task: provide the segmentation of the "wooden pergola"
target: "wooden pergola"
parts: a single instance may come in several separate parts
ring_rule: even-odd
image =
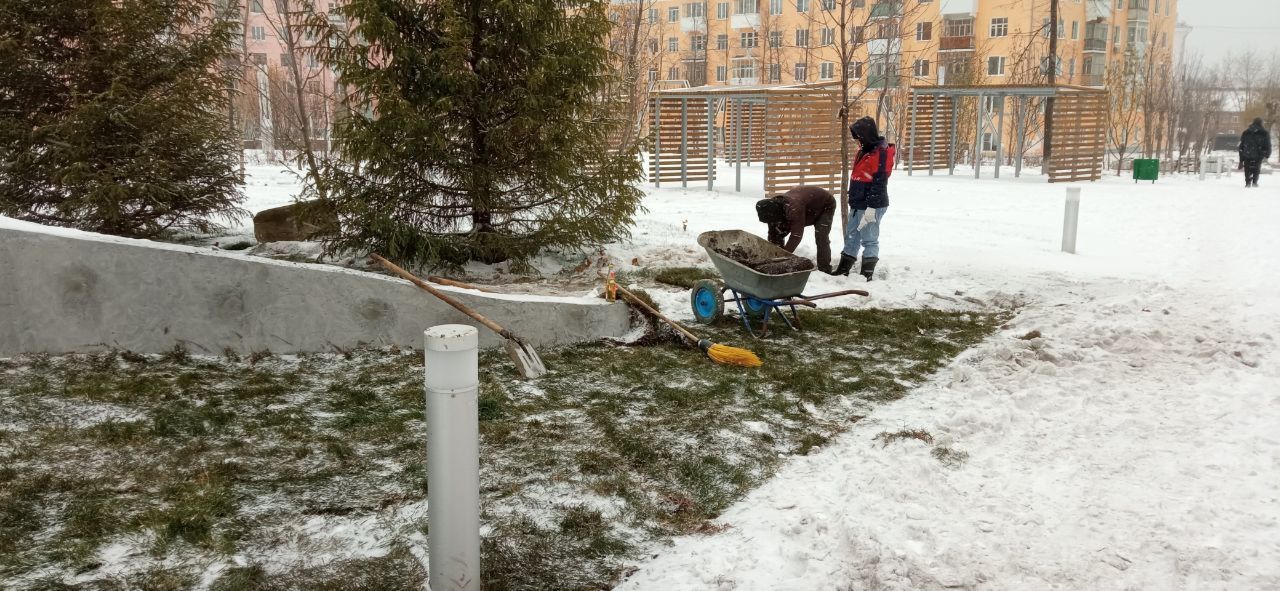
[[[819,186],[840,194],[842,189],[840,147],[839,93],[836,84],[780,86],[708,86],[659,90],[651,93],[648,107],[652,144],[649,156],[649,177],[655,187],[677,182],[686,188],[690,182],[706,181],[708,191],[714,189],[716,177],[715,162],[719,154],[735,165],[734,189],[741,192],[741,169],[743,162],[763,161],[765,194],[779,193],[798,185]]]
[[[999,178],[1005,151],[1004,141],[1006,104],[1010,99],[1016,102],[1013,112],[1016,147],[1014,154],[1014,177],[1020,176],[1027,133],[1024,116],[1031,101],[1054,98],[1053,118],[1044,123],[1052,129],[1050,149],[1051,158],[1046,172],[1050,183],[1100,179],[1105,151],[1107,108],[1106,90],[1073,86],[1030,86],[980,85],[976,86],[920,86],[911,88],[904,166],[910,175],[917,170],[927,170],[929,175],[944,167],[954,176],[958,143],[970,139],[957,137],[959,102],[971,96],[975,101],[975,131],[972,139],[975,178],[980,178],[983,134],[991,134],[996,151],[994,177]]]

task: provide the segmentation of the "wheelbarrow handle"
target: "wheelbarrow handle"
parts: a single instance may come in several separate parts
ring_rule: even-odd
[[[813,300],[817,300],[848,295],[857,295],[869,297],[869,291],[853,289],[851,290],[847,290],[812,296],[798,296],[805,301],[812,302]]]

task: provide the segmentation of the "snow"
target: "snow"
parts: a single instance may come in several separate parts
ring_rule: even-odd
[[[899,170],[891,182],[891,206],[884,223],[881,258],[890,276],[866,285],[871,299],[845,298],[844,305],[880,307],[929,306],[980,308],[974,301],[1018,310],[1006,327],[901,401],[882,406],[819,452],[792,461],[776,477],[723,514],[720,533],[685,537],[658,549],[618,590],[1053,589],[1261,589],[1280,587],[1280,390],[1276,336],[1280,334],[1279,187],[1244,190],[1239,176],[1205,180],[1181,176],[1143,184],[1112,177],[1083,186],[1078,256],[1058,252],[1065,188],[1034,177],[1011,179],[908,175]],[[652,188],[634,249],[644,256],[690,263],[706,260],[688,244],[704,229],[760,229],[751,204],[761,196],[758,170],[744,170],[744,193]],[[910,438],[883,446],[873,438],[881,432],[920,428],[934,435],[932,446]],[[833,291],[861,280],[815,276],[807,293]],[[943,448],[970,454],[958,467],[948,468],[930,453]],[[687,318],[689,305],[676,293],[662,303]],[[808,237],[800,254],[814,254]],[[1043,336],[1023,340],[1034,329]]]
[[[1280,375],[1276,338],[1280,333],[1280,181],[1245,191],[1238,175],[1204,181],[1178,176],[1140,184],[1110,176],[1083,187],[1078,255],[1059,253],[1065,187],[1034,177],[975,180],[962,168],[956,176],[895,173],[882,236],[882,277],[873,282],[813,274],[807,294],[859,287],[872,295],[821,300],[821,306],[1001,310],[1015,313],[1007,325],[901,401],[881,406],[821,449],[790,461],[772,480],[723,513],[713,534],[688,536],[657,548],[618,589],[627,591],[907,589],[1274,589],[1280,586]],[[616,268],[710,264],[695,238],[702,231],[740,228],[761,233],[752,205],[762,196],[760,167],[744,167],[742,193],[732,191],[732,170],[721,166],[719,189],[646,186],[645,207],[629,241],[605,247]],[[298,525],[296,542],[281,546],[282,562],[324,546],[325,556],[377,555],[396,529],[385,524],[325,518]],[[248,209],[255,211],[290,202],[297,184],[280,166],[251,165]],[[666,312],[683,320],[691,317],[686,291],[650,291]],[[882,445],[878,433],[922,428],[934,436],[931,445],[911,438]],[[584,255],[564,253],[533,262],[543,270],[575,265]],[[30,225],[0,217],[0,227],[122,241]],[[969,455],[950,467],[933,456],[942,449]],[[815,255],[807,235],[798,253]],[[831,237],[837,258],[842,239]]]

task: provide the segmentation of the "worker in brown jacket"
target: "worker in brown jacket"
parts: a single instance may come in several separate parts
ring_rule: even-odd
[[[813,226],[815,243],[817,248],[817,267],[828,274],[831,269],[831,253],[829,236],[836,208],[836,200],[830,192],[819,187],[801,186],[790,190],[783,194],[759,201],[756,206],[759,220],[768,225],[768,240],[790,252],[794,252],[801,242],[806,226]]]

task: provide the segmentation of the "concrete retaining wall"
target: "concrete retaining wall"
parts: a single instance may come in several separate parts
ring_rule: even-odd
[[[470,319],[403,280],[321,265],[280,262],[241,254],[109,237],[0,219],[0,357],[27,352],[63,353],[112,346],[145,353],[164,352],[181,343],[196,354],[221,354],[226,347],[243,354],[264,350],[280,353],[330,351],[364,344],[421,347],[423,329],[442,323],[476,324]],[[470,290],[443,289],[536,345],[561,344],[620,336],[629,330],[629,314],[623,305],[588,299],[481,295]],[[500,345],[500,338],[481,327],[482,346]]]

